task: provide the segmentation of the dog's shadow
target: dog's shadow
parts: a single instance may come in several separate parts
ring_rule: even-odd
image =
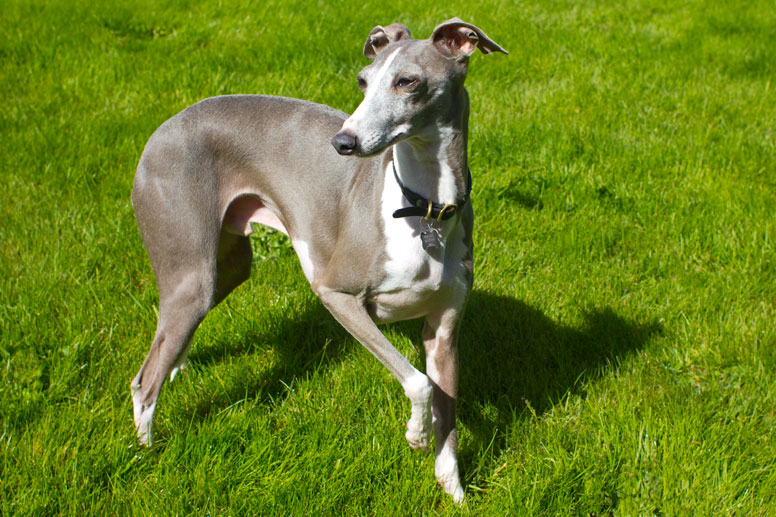
[[[249,323],[247,330],[236,341],[233,335],[226,334],[211,342],[198,342],[189,355],[189,362],[206,371],[227,362],[248,363],[252,365],[232,375],[228,374],[228,382],[220,379],[217,392],[204,390],[198,393],[199,399],[179,409],[186,417],[201,421],[238,400],[257,399],[263,403],[282,400],[289,392],[295,378],[302,378],[319,368],[327,368],[342,361],[354,344],[349,335],[319,302],[315,301],[308,304],[302,311],[285,314],[280,317],[276,314],[270,315],[271,325],[260,325],[258,321]],[[242,360],[245,355],[248,361]],[[271,364],[256,364],[266,362]]]
[[[587,381],[606,374],[610,366],[642,348],[651,337],[662,330],[658,321],[641,322],[631,321],[618,315],[611,308],[595,309],[583,313],[583,323],[577,327],[556,323],[540,310],[515,299],[476,290],[471,293],[459,339],[460,380],[458,406],[459,424],[471,432],[472,442],[461,446],[459,453],[464,469],[470,476],[484,466],[477,458],[486,449],[495,457],[506,445],[506,431],[517,418],[527,418],[544,413],[567,394],[580,394]],[[271,346],[279,358],[272,367],[259,372],[232,378],[220,394],[209,393],[183,413],[200,420],[241,397],[277,401],[293,380],[321,367],[327,368],[342,361],[355,344],[347,332],[334,320],[320,303],[312,302],[297,315],[286,314],[268,331],[249,331],[236,342],[228,338],[203,346],[196,346],[189,357],[193,362],[204,368],[245,355],[255,354]],[[394,324],[394,329],[406,335],[421,349],[420,330],[423,325],[416,321]]]
[[[611,366],[644,347],[651,336],[661,333],[661,324],[656,320],[644,322],[630,321],[618,315],[610,308],[588,310],[583,313],[583,323],[578,327],[568,326],[554,322],[537,308],[511,298],[474,290],[471,294],[459,340],[460,374],[458,410],[459,421],[474,435],[471,448],[463,447],[460,453],[463,464],[470,464],[476,454],[489,447],[492,454],[497,455],[505,445],[506,431],[516,418],[540,416],[568,394],[581,394],[586,382],[606,374]]]

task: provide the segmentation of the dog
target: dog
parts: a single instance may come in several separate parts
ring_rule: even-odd
[[[158,324],[149,353],[131,384],[135,423],[140,443],[151,443],[153,413],[165,378],[174,376],[186,359],[194,332],[210,310],[249,277],[252,254],[249,239],[253,222],[268,226],[288,235],[312,289],[338,322],[391,371],[412,403],[405,436],[411,447],[428,451],[432,426],[435,437],[435,477],[458,504],[465,499],[456,457],[457,334],[473,279],[471,176],[467,163],[469,100],[464,84],[470,56],[476,51],[508,53],[478,28],[455,17],[438,25],[428,39],[415,40],[405,25],[377,26],[369,33],[362,53],[373,62],[358,73],[358,84],[365,98],[351,116],[326,106],[289,98],[253,95],[220,96],[201,101],[164,122],[148,140],[138,164],[131,197],[143,242],[155,274],[160,298]],[[426,355],[426,375],[418,371],[385,337],[375,324],[424,317],[423,339]]]

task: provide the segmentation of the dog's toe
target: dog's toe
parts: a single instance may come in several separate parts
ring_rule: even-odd
[[[415,427],[411,419],[407,425],[407,430],[405,434],[405,437],[412,449],[428,452],[430,443],[430,431],[424,426]]]

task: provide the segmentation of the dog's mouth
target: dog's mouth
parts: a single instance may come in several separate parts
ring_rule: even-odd
[[[332,139],[331,144],[340,155],[346,156],[371,157],[379,154],[389,147],[395,144],[401,140],[406,136],[406,132],[402,129],[396,129],[387,140],[381,141],[374,139],[369,139],[366,141],[362,141],[354,134],[346,130],[338,132]]]

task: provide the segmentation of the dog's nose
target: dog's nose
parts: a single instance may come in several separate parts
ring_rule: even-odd
[[[356,136],[347,131],[341,131],[332,138],[331,143],[340,155],[348,155],[353,154],[357,144]]]

